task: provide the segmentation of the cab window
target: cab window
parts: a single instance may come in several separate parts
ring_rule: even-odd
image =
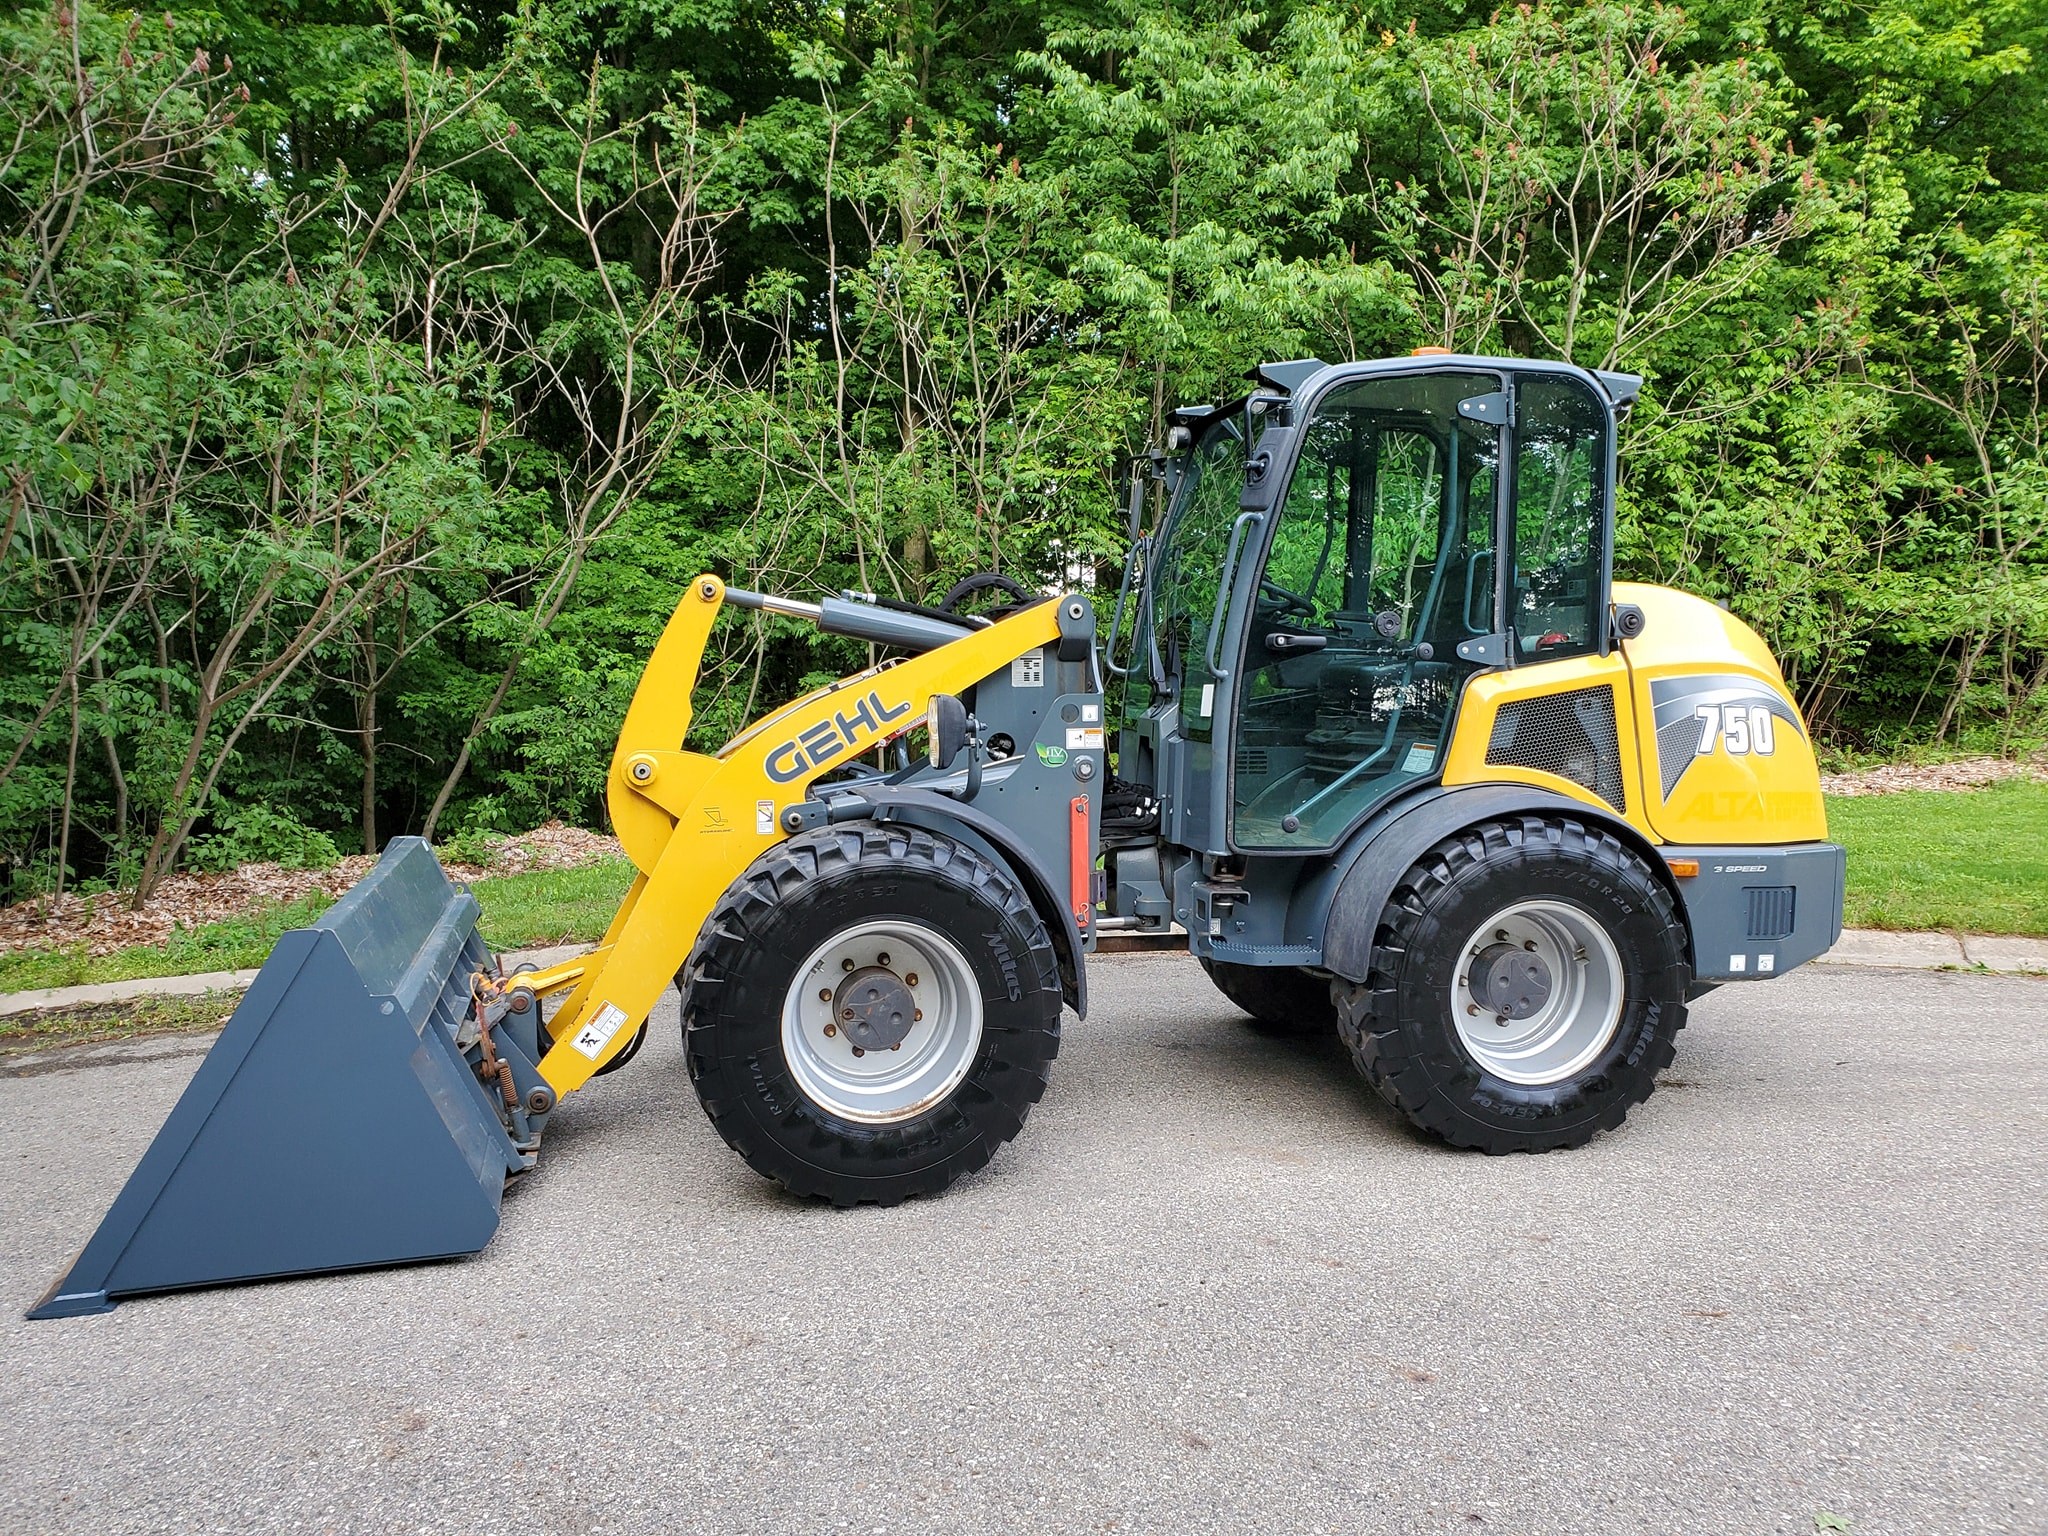
[[[1586,383],[1569,375],[1524,374],[1517,379],[1515,471],[1513,481],[1514,576],[1508,611],[1519,660],[1529,663],[1599,651],[1604,639],[1605,505],[1607,414]]]
[[[1211,733],[1214,684],[1207,660],[1225,556],[1239,508],[1247,456],[1241,415],[1232,414],[1209,424],[1194,447],[1173,506],[1154,576],[1152,632],[1169,676],[1179,678],[1179,709],[1183,734],[1206,741]]]

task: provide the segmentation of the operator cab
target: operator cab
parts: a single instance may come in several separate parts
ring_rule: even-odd
[[[1214,851],[1306,853],[1335,847],[1369,812],[1407,785],[1439,776],[1463,682],[1476,671],[1607,651],[1615,426],[1640,381],[1561,365],[1446,355],[1328,366],[1311,361],[1261,368],[1254,394],[1213,411],[1178,413],[1184,447],[1168,474],[1173,493],[1155,545],[1139,654],[1150,659],[1163,768],[1191,792],[1171,796],[1183,819],[1169,840]]]

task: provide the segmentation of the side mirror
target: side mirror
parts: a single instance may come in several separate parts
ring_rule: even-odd
[[[1277,502],[1281,476],[1278,468],[1287,462],[1293,435],[1292,429],[1282,425],[1269,426],[1247,459],[1239,502],[1240,511],[1269,511]]]
[[[932,768],[942,770],[950,766],[967,744],[969,716],[965,706],[957,696],[939,693],[929,700],[926,720],[929,742],[929,761]]]

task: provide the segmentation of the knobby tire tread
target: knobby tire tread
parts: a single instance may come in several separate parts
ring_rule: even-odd
[[[796,1194],[840,1205],[893,1205],[913,1195],[934,1194],[979,1168],[1020,1131],[1031,1108],[1043,1097],[1060,1040],[1061,996],[1054,941],[1019,881],[1002,866],[962,843],[913,827],[858,822],[804,833],[765,853],[720,897],[680,975],[685,1058],[701,1104],[722,1138],[757,1172]],[[763,1126],[761,1091],[750,1092],[727,1038],[746,1025],[725,1006],[755,977],[798,958],[777,952],[769,932],[801,903],[853,880],[881,887],[898,878],[931,881],[959,898],[960,911],[1012,938],[1020,998],[992,998],[984,980],[984,1036],[976,1066],[944,1102],[907,1123],[872,1125],[841,1120],[796,1093],[775,1126]],[[776,998],[773,1055],[780,1064],[780,988],[769,988]],[[947,930],[973,960],[980,953],[958,931]]]
[[[1338,1031],[1363,1079],[1413,1124],[1453,1145],[1494,1155],[1580,1147],[1600,1132],[1616,1129],[1673,1061],[1690,978],[1684,922],[1663,883],[1615,835],[1567,816],[1530,814],[1476,825],[1451,836],[1417,860],[1393,892],[1378,922],[1367,981],[1333,986]],[[1551,1089],[1512,1090],[1494,1081],[1494,1094],[1513,1102],[1513,1116],[1480,1111],[1444,1069],[1444,1051],[1431,1045],[1444,1027],[1418,1007],[1416,982],[1438,913],[1456,892],[1484,881],[1511,880],[1537,860],[1599,871],[1638,902],[1645,937],[1659,953],[1643,974],[1626,976],[1629,996],[1613,1051],[1571,1082]]]

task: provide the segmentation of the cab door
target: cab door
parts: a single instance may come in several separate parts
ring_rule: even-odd
[[[1482,660],[1460,658],[1459,645],[1501,629],[1495,546],[1501,515],[1500,458],[1508,404],[1500,374],[1446,369],[1376,376],[1337,385],[1318,397],[1298,431],[1299,451],[1264,548],[1245,632],[1231,739],[1231,843],[1247,852],[1328,849],[1378,803],[1407,783],[1439,773],[1460,689]]]
[[[1591,381],[1574,370],[1519,370],[1514,376],[1513,471],[1508,491],[1502,667],[1468,686],[1445,764],[1444,783],[1522,782],[1620,814],[1647,832],[1626,666],[1611,646],[1608,623],[1613,443],[1612,412]]]

